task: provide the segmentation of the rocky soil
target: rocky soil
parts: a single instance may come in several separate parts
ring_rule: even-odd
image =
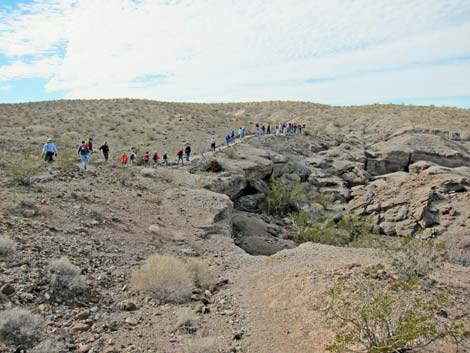
[[[210,105],[174,104],[145,101],[125,100],[121,101],[67,101],[19,105],[0,105],[0,124],[5,132],[0,139],[2,153],[0,180],[0,234],[17,242],[13,256],[0,260],[0,310],[23,306],[46,319],[45,337],[58,337],[70,352],[198,352],[196,341],[211,338],[211,352],[323,352],[335,335],[315,306],[336,278],[380,263],[390,272],[390,254],[377,249],[345,248],[309,243],[298,246],[291,235],[291,220],[267,214],[263,197],[277,177],[293,185],[301,185],[307,198],[295,206],[308,214],[350,214],[366,218],[375,232],[387,240],[410,235],[423,239],[438,238],[445,241],[451,257],[443,268],[432,274],[433,287],[452,289],[457,301],[453,310],[469,317],[470,272],[470,111],[458,109],[392,106],[337,108],[304,103],[261,103]],[[81,133],[108,140],[117,153],[132,144],[142,148],[171,149],[191,139],[196,155],[190,165],[162,168],[123,167],[114,161],[105,163],[95,154],[89,172],[80,171],[74,160],[68,168],[37,166],[30,186],[12,185],[11,156],[20,161],[39,149],[46,136],[57,136],[60,151],[74,150]],[[208,291],[194,289],[192,300],[186,304],[167,304],[135,289],[131,282],[132,273],[155,253],[207,260],[215,278]],[[308,125],[303,135],[252,137],[213,154],[206,151],[210,135],[221,137],[229,130],[259,122],[266,124],[285,120],[301,120]],[[46,278],[49,262],[64,256],[80,269],[87,290],[71,301],[56,299]],[[441,343],[425,348],[424,352],[454,352],[453,344]],[[222,169],[218,173],[209,172],[208,165],[215,158]],[[181,318],[192,316],[191,328],[180,327]],[[80,130],[77,121],[87,121],[88,131]],[[0,352],[12,351],[0,342]],[[131,127],[142,122],[142,131]],[[460,348],[470,351],[469,345]]]

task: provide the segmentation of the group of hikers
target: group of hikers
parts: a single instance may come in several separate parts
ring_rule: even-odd
[[[275,133],[276,135],[283,134],[301,134],[303,128],[304,129],[305,128],[305,124],[292,123],[290,122],[288,123],[277,123],[275,127]],[[261,126],[259,124],[256,124],[256,135],[272,134],[271,133],[271,127],[269,123],[266,128],[265,124]]]
[[[161,156],[157,151],[152,154],[147,150],[141,158],[143,166],[149,166],[152,162],[154,166],[158,166],[161,160],[165,166],[169,166],[169,155],[166,150]],[[93,139],[89,137],[88,141],[82,141],[78,151],[79,156],[84,170],[87,169],[90,158],[94,152],[93,145]],[[275,129],[276,135],[283,134],[301,134],[303,129],[305,128],[305,124],[289,123],[277,123]],[[52,162],[58,155],[58,151],[56,146],[52,139],[48,139],[42,150],[42,154],[46,162]],[[123,152],[120,156],[120,162],[124,165],[140,165],[135,147],[131,147],[130,152]],[[177,151],[176,156],[176,162],[177,166],[184,165],[184,160],[189,163],[191,154],[191,147],[189,143]],[[225,141],[227,146],[235,142],[236,138],[242,140],[245,136],[245,127],[240,127],[236,134],[234,130],[226,134]],[[256,123],[256,135],[271,134],[271,125],[261,125]],[[107,142],[106,142],[98,148],[103,154],[104,160],[108,162],[110,150]],[[216,152],[216,140],[213,135],[210,140],[210,148],[212,152]]]
[[[142,160],[144,166],[149,166],[153,162],[154,166],[159,165],[161,159],[163,160],[163,164],[167,166],[169,165],[169,156],[166,150],[161,157],[158,152],[154,152],[151,157],[150,151],[146,151],[143,155]],[[138,164],[138,161],[136,149],[132,147],[129,153],[123,152],[120,157],[120,162],[124,165],[128,164],[133,165]],[[184,148],[178,150],[176,155],[177,159],[177,165],[181,164],[184,165],[184,156],[186,160],[189,163],[191,152],[191,147],[188,143]]]

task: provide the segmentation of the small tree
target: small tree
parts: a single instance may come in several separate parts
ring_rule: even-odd
[[[462,326],[448,322],[437,314],[442,307],[448,300],[447,296],[419,292],[416,287],[408,283],[390,286],[380,281],[370,279],[362,275],[356,275],[347,280],[340,280],[335,287],[328,292],[328,305],[327,310],[329,323],[333,323],[336,333],[335,342],[327,347],[328,351],[337,353],[352,352],[385,353],[395,353],[408,351],[426,346],[435,341],[449,336],[457,338],[462,334]]]
[[[276,179],[271,182],[270,189],[265,195],[264,201],[266,205],[268,213],[280,216],[286,216],[290,213],[296,211],[296,205],[300,202],[306,202],[307,200],[303,186],[298,182],[293,185],[286,182],[281,179]]]

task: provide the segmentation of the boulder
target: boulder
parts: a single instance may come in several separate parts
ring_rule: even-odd
[[[251,255],[264,255],[269,256],[284,249],[293,248],[297,245],[292,240],[283,239],[283,230],[278,226],[267,223],[258,216],[250,213],[235,211],[233,215],[233,223],[235,243]]]
[[[234,204],[234,206],[237,210],[254,213],[259,211],[259,208],[261,203],[264,198],[264,194],[260,193],[259,194],[249,195],[243,196],[236,200]]]

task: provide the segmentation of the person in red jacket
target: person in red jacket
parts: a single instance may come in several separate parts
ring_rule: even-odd
[[[144,153],[143,158],[144,166],[147,166],[149,162],[150,158],[150,155],[148,151]]]
[[[123,165],[127,165],[129,158],[127,154],[125,153],[127,152],[123,152],[121,156],[120,155],[120,160]]]
[[[184,165],[183,158],[183,153],[184,155],[183,149],[180,149],[177,153],[177,165],[179,165],[180,161],[182,165]]]
[[[155,167],[159,166],[158,165],[158,162],[160,158],[160,157],[156,151],[153,155],[152,159],[154,163]]]

